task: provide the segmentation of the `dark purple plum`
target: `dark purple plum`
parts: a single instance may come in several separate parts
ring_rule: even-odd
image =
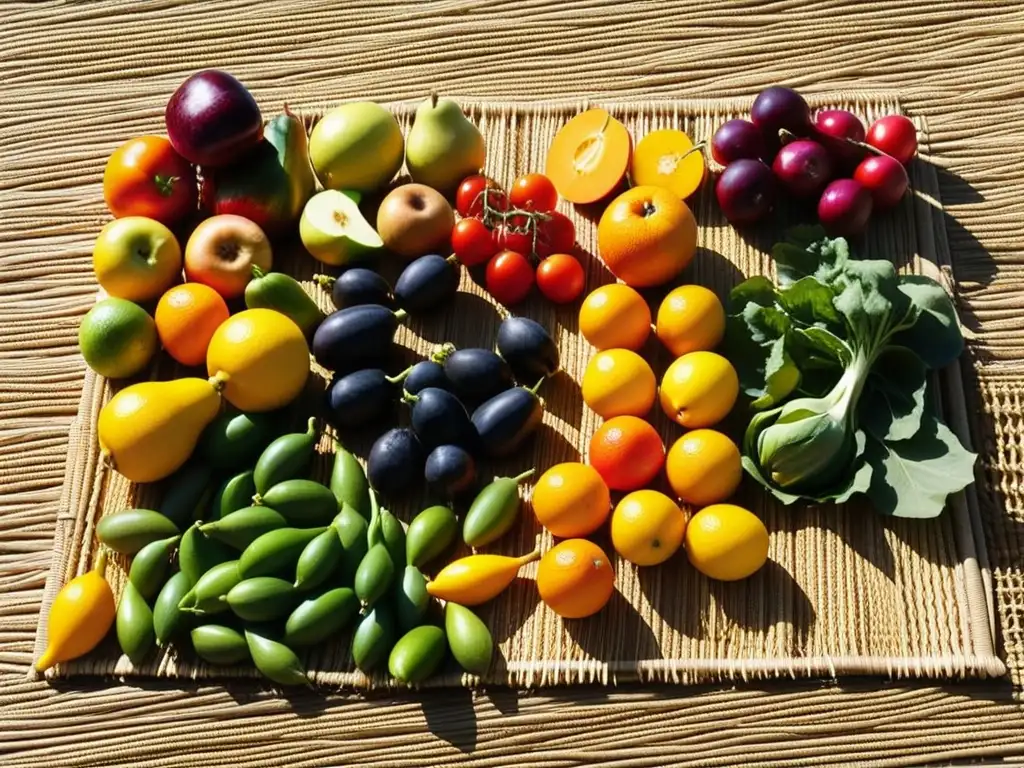
[[[853,236],[863,233],[870,218],[873,206],[872,195],[864,185],[854,179],[837,179],[826,187],[819,201],[818,208],[818,218],[828,234],[834,236]]]
[[[794,196],[804,198],[819,195],[833,175],[833,163],[828,153],[822,145],[813,141],[802,139],[787,144],[781,148],[774,161],[772,168],[775,175],[786,190]]]
[[[727,219],[734,224],[751,224],[764,218],[772,209],[776,200],[777,182],[771,169],[760,160],[742,159],[732,163],[722,172],[716,185],[716,196],[720,207]]]
[[[718,128],[712,139],[711,150],[713,159],[721,165],[726,166],[737,160],[744,159],[761,159],[765,153],[765,145],[761,131],[752,122],[741,119],[734,119],[728,121]]]
[[[186,79],[172,95],[166,107],[165,119],[168,136],[175,150],[192,164],[210,167],[219,167],[231,164],[259,142],[263,134],[263,122],[259,107],[250,92],[232,75],[218,70],[203,70]]]
[[[806,136],[811,128],[810,110],[802,96],[793,89],[782,86],[772,86],[760,92],[756,98],[751,109],[751,117],[754,124],[768,137],[777,136],[780,130],[786,130],[798,136]]]
[[[424,470],[425,478],[429,485],[448,497],[452,497],[472,488],[476,480],[476,465],[473,456],[462,447],[454,445],[440,445],[432,450],[427,457]]]
[[[390,307],[392,303],[392,290],[386,279],[373,270],[359,267],[353,267],[342,273],[334,282],[332,290],[332,300],[336,308],[340,310],[351,306],[377,304]]]

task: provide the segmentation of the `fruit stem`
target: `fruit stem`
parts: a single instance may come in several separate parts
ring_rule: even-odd
[[[454,253],[445,259],[448,263],[458,263],[458,259],[456,255]]]
[[[547,377],[543,377],[531,388],[527,388],[527,391],[531,392],[532,394],[536,395],[541,385],[543,384]]]
[[[436,108],[438,100],[438,95],[436,91],[430,93],[431,108]]]
[[[208,535],[208,531],[214,531],[219,530],[218,521],[211,521],[211,522],[203,524],[199,526],[199,531],[205,535]]]
[[[97,573],[105,578],[105,571],[108,559],[108,551],[105,547],[101,547],[95,563],[93,569]]]
[[[309,417],[307,424],[307,429],[305,434],[309,436],[315,436],[316,417]]]
[[[413,404],[417,403],[419,399],[419,395],[411,394],[405,390],[402,395],[401,400],[407,404]]]
[[[385,377],[385,380],[392,384],[397,384],[403,382],[408,376],[411,372],[414,366],[410,366],[398,374],[392,377]]]
[[[336,281],[336,278],[332,276],[318,273],[313,276],[312,281],[321,287],[329,289],[332,288]]]
[[[254,506],[263,506],[263,501],[262,496],[258,493],[253,495],[252,500]],[[202,528],[199,529],[202,531]]]
[[[229,374],[223,371],[218,371],[215,375],[209,378],[208,380],[211,385],[220,395],[231,377]]]
[[[264,277],[266,273],[257,265],[253,264],[251,268],[253,277],[255,279],[260,279]]]
[[[434,349],[430,357],[430,360],[439,364],[442,364],[457,350],[454,344],[450,342],[445,342]]]
[[[283,103],[283,111],[287,116],[295,118],[295,114],[292,112],[287,103]]]
[[[398,309],[393,312],[394,315],[399,322],[402,322],[406,318],[408,313],[403,309]]]
[[[540,553],[539,549],[534,549],[531,553],[515,558],[520,568],[521,567],[534,561],[540,559]]]
[[[516,476],[511,478],[516,485],[518,485],[525,480],[532,476],[535,472],[535,468],[532,468]]]

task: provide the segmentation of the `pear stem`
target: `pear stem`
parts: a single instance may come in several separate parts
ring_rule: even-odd
[[[101,547],[95,563],[93,570],[102,576],[104,576],[108,558],[108,551],[105,547]]]
[[[438,101],[438,95],[436,91],[435,92],[431,92],[430,96],[431,106],[432,108],[436,108]]]

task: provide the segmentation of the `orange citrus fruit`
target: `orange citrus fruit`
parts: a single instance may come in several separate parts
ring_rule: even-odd
[[[623,558],[639,566],[657,565],[669,559],[680,547],[686,526],[686,517],[676,502],[664,494],[653,490],[639,490],[626,495],[615,508],[611,522],[611,536],[614,548]]]
[[[742,473],[740,452],[735,444],[725,435],[712,429],[696,429],[683,435],[669,449],[666,460],[666,471],[669,483],[677,496],[685,502],[697,506],[704,506],[725,501],[734,493],[741,480]]]
[[[712,291],[700,285],[684,285],[673,290],[665,298],[658,309],[656,323],[656,334],[668,350],[677,357],[693,351],[711,350],[721,342],[725,331],[725,313],[721,302]]]
[[[176,361],[186,366],[198,366],[204,362],[210,342],[219,326],[228,319],[230,314],[225,301],[212,287],[197,283],[187,283],[172,288],[163,294],[158,303],[154,314],[158,335],[163,346]]]
[[[642,296],[634,289],[618,282],[600,287],[591,292],[581,304],[579,316],[579,329],[588,342],[599,350],[618,348],[638,350],[644,345],[650,333],[652,320],[650,308]]]
[[[737,373],[729,361],[716,353],[705,351],[697,351],[685,354],[674,361],[665,372],[659,392],[660,403],[665,413],[682,426],[689,428],[697,428],[713,426],[727,416],[739,395],[739,385]]]
[[[598,352],[589,362],[582,380],[581,390],[583,399],[592,410],[605,419],[623,415],[643,416],[649,412],[654,403],[657,389],[657,380],[649,364],[635,352],[624,349],[614,349]]]
[[[625,491],[635,490],[649,484],[663,467],[665,459],[665,449],[661,438],[653,426],[636,416],[626,415],[609,419],[595,432],[590,442],[589,461],[611,489]]]
[[[555,536],[562,538],[584,537],[599,528],[607,518],[611,510],[610,491],[597,470],[585,464],[573,462],[559,464],[549,468],[538,480],[532,493],[532,507],[539,522]]]
[[[750,576],[763,566],[767,559],[769,544],[768,532],[760,519],[746,509],[730,504],[715,504],[700,510],[690,521],[685,534],[685,544],[688,557],[692,565],[703,574],[711,578],[727,581],[739,580]]]
[[[608,557],[600,547],[585,539],[576,538],[564,541],[554,547],[543,556],[539,564],[536,579],[538,591],[542,600],[558,615],[570,619],[583,618],[594,614],[607,604],[614,590],[614,571]]]

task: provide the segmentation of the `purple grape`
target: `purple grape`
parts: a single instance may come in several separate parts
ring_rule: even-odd
[[[741,119],[734,119],[728,121],[718,128],[712,139],[711,146],[712,158],[724,167],[739,159],[761,159],[765,153],[765,147],[763,137],[759,129],[751,122]]]
[[[761,161],[750,159],[740,159],[730,164],[722,173],[716,185],[716,196],[720,207],[727,219],[734,224],[751,224],[765,217],[772,210],[775,201],[777,184],[771,169]]]
[[[820,194],[832,176],[833,170],[833,163],[828,153],[823,146],[816,142],[808,140],[797,140],[783,146],[774,160],[772,168],[775,175],[786,189],[795,197],[809,197]]]
[[[827,233],[834,236],[851,236],[860,234],[865,230],[873,208],[872,194],[859,182],[852,179],[839,179],[832,182],[825,188],[818,205],[818,216]]]
[[[780,130],[786,130],[798,136],[806,136],[811,128],[810,110],[802,96],[793,89],[782,86],[772,86],[758,93],[751,110],[752,121],[765,135],[770,140],[777,137]]]

